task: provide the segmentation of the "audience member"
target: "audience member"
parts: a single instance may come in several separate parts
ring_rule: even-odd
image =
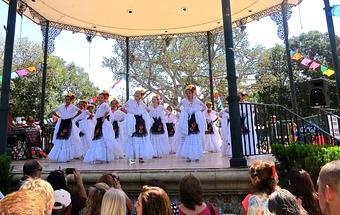
[[[36,160],[26,160],[23,166],[23,177],[22,177],[17,185],[16,190],[19,190],[20,187],[26,179],[30,177],[33,178],[39,178],[41,177],[42,169],[43,169],[39,162]]]
[[[318,201],[318,195],[314,188],[314,184],[309,174],[305,170],[301,169],[299,170],[294,170],[290,172],[289,177],[289,182],[292,194],[297,198],[298,202],[300,202],[303,207],[308,213],[310,215],[317,215],[321,214],[321,212]]]
[[[198,178],[190,174],[181,179],[180,183],[180,187],[179,189],[180,195],[181,205],[179,205],[179,214],[184,215],[198,214],[201,215],[218,215],[218,211],[217,211],[216,207],[210,204],[203,202],[203,194],[201,184]]]
[[[270,161],[266,161],[258,160],[251,164],[250,171],[251,181],[253,188],[253,193],[250,197],[248,203],[248,209],[247,214],[270,214],[268,207],[268,201],[269,195],[277,189],[278,189],[278,178],[275,167],[274,163]]]
[[[112,214],[117,215],[126,215],[127,211],[126,206],[126,197],[125,193],[121,190],[113,188],[110,188],[104,195],[102,200],[101,209],[101,215],[108,215]]]
[[[88,197],[85,208],[84,209],[81,214],[86,215],[100,215],[101,211],[101,206],[103,197],[106,192],[110,188],[107,184],[103,183],[96,183],[96,184],[90,187],[89,188],[88,193]]]
[[[135,205],[137,213],[137,215],[172,215],[170,200],[166,192],[162,189],[158,187],[155,187],[143,186],[137,201]]]
[[[331,162],[330,162],[323,166],[320,171],[318,181],[318,186],[319,202],[322,213],[322,214],[327,215],[338,215],[340,212],[339,207],[340,209],[340,160],[336,160]]]
[[[4,196],[0,190],[0,199],[1,201],[4,197]]]
[[[83,183],[82,178],[80,173],[77,169],[73,172],[74,180],[76,184],[76,188],[74,192],[69,189],[67,185],[66,176],[63,170],[56,170],[51,172],[50,173],[47,178],[47,180],[52,186],[54,190],[58,190],[62,189],[67,191],[71,193],[72,214],[77,214],[85,207],[87,196]]]
[[[109,187],[112,187],[120,190],[124,192],[125,194],[126,200],[127,214],[131,214],[133,207],[132,201],[131,200],[128,196],[124,191],[121,186],[120,181],[120,179],[117,173],[108,173],[103,175],[98,179],[97,183],[100,182],[106,183]]]
[[[295,197],[287,190],[283,189],[279,189],[279,190],[273,192],[269,197],[268,204],[268,208],[270,212],[276,215],[308,215],[301,205],[299,205]]]
[[[6,195],[4,199],[0,201],[0,214],[3,215],[50,215],[52,211],[46,211],[46,206],[47,202],[46,199],[46,195],[41,195],[41,193],[36,191],[30,190],[20,190],[7,195]]]
[[[53,210],[54,200],[54,195],[52,186],[46,181],[38,178],[38,179],[37,179],[30,178],[26,179],[20,188],[20,190],[30,190],[41,193],[42,194],[46,197],[45,200],[46,201],[45,210],[48,213],[46,214],[51,214],[52,208]]]
[[[67,191],[63,189],[59,189],[54,191],[54,197],[55,201],[54,206],[52,211],[52,215],[71,215],[72,211],[71,196],[71,194]]]

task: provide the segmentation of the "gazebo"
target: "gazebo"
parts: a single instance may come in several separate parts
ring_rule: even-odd
[[[208,57],[210,51],[209,36],[218,31],[224,31],[226,54],[228,87],[229,95],[228,99],[230,112],[233,156],[229,163],[231,167],[247,166],[242,151],[240,127],[241,126],[238,102],[234,55],[233,50],[232,27],[242,26],[249,22],[257,20],[269,15],[279,26],[278,34],[285,41],[288,67],[290,68],[290,82],[292,89],[293,83],[288,40],[287,20],[290,16],[289,9],[299,4],[302,0],[246,0],[242,1],[232,0],[168,0],[164,1],[150,0],[141,1],[125,0],[104,0],[96,1],[72,0],[4,0],[9,6],[4,62],[4,68],[1,92],[0,125],[0,154],[4,154],[7,141],[7,130],[10,81],[10,73],[12,65],[13,46],[15,30],[16,12],[24,15],[41,26],[44,40],[44,62],[42,84],[42,102],[40,114],[43,120],[47,61],[47,56],[52,53],[54,48],[53,41],[61,30],[84,33],[89,42],[95,36],[123,39],[126,41],[126,51],[129,52],[129,40],[148,38],[160,38],[164,37],[206,35],[208,39]],[[126,65],[127,98],[129,90],[129,55],[127,53]],[[212,84],[212,74],[211,63],[209,59],[209,73],[211,86]],[[296,105],[294,92],[292,90],[293,108],[295,110]]]

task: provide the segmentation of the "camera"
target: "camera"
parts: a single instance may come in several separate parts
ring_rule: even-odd
[[[66,167],[65,172],[66,175],[73,174],[75,172],[75,168],[67,168]]]

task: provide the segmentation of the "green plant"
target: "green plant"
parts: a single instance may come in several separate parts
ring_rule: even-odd
[[[12,182],[12,178],[13,176],[12,171],[13,167],[10,166],[11,160],[10,156],[2,155],[0,155],[0,190],[3,194],[7,194],[7,192],[8,192]]]
[[[314,182],[316,182],[320,170],[323,165],[333,160],[340,159],[340,146],[322,146],[309,144],[305,144],[297,142],[289,145],[277,144],[272,145],[272,153],[278,161],[277,167],[281,186],[286,186],[288,173],[293,169],[301,168],[309,172]]]

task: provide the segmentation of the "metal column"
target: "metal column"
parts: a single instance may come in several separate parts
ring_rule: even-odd
[[[227,74],[229,97],[228,96],[230,119],[231,129],[232,151],[232,157],[230,160],[230,167],[246,167],[247,165],[246,159],[244,158],[242,146],[241,135],[241,123],[239,107],[239,99],[237,91],[237,85],[236,80],[237,80],[235,68],[235,64],[233,48],[233,40],[231,19],[230,0],[222,0],[222,9],[224,33],[225,46],[226,52],[226,58]]]
[[[7,141],[8,114],[9,110],[9,103],[10,85],[12,66],[13,51],[15,32],[16,18],[16,14],[17,0],[10,0],[9,3],[8,15],[6,37],[5,46],[4,61],[3,72],[3,76],[1,90],[0,116],[0,155],[6,153]]]
[[[49,29],[49,21],[46,21],[45,25],[46,25],[45,33],[44,48],[44,58],[42,76],[42,83],[41,96],[40,115],[40,125],[42,129],[42,135],[43,135],[45,130],[44,127],[44,113],[45,109],[46,85],[46,80],[47,74],[46,76],[47,68],[48,50]]]
[[[211,99],[213,110],[215,107],[214,100],[213,83],[212,65],[211,56],[211,40],[210,42],[211,36],[211,34],[208,30],[207,35],[207,41],[208,57],[209,74],[209,82],[210,86],[209,84],[210,90],[210,101]]]
[[[125,75],[126,77],[125,76],[126,80],[125,78],[126,84],[126,101],[130,100],[129,99],[129,39],[130,38],[126,37],[126,73]]]

